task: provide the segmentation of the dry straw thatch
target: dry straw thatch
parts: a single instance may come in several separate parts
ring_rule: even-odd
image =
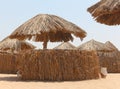
[[[93,40],[91,40],[79,46],[78,49],[81,50],[92,51],[90,50],[96,51],[99,59],[100,66],[105,67],[107,67],[108,72],[111,73],[120,73],[120,54],[115,46],[110,42],[109,41],[104,44],[100,42]]]
[[[46,49],[47,47],[47,43],[48,41],[53,42],[57,42],[62,41],[66,42],[70,40],[73,40],[73,38],[71,34],[76,35],[74,36],[81,38],[82,40],[85,36],[86,38],[86,32],[80,28],[76,25],[60,17],[53,15],[44,14],[40,14],[36,16],[26,22],[16,29],[10,36],[10,38],[16,38],[20,40],[29,39],[29,40],[32,39],[34,41],[39,41],[44,42],[43,45],[44,47],[42,48]]]
[[[101,53],[97,53],[99,54],[99,58],[100,62],[99,60],[101,66],[103,66],[107,67],[108,72],[111,73],[120,73],[120,54],[118,50],[114,45],[114,44],[109,41],[108,41],[104,44],[112,50],[114,51],[108,53],[108,52]]]
[[[22,50],[26,50],[33,49],[36,47],[34,46],[33,45],[29,43],[24,41],[20,41],[16,39],[15,39],[6,38],[0,42],[0,50],[3,51],[13,52],[16,51],[18,52]]]
[[[120,73],[120,53],[118,51],[115,51],[111,52],[108,53],[107,51],[105,54],[105,52],[101,54],[103,55],[99,54],[98,58],[99,56],[99,60],[100,66],[107,67],[108,74],[109,73]]]
[[[95,53],[96,52],[91,52],[75,50],[35,50],[31,51],[27,51],[26,53],[20,55],[19,66],[18,68],[23,80],[34,80],[51,81],[59,81],[82,80],[91,79],[95,79],[99,78],[99,70],[98,59]]]
[[[89,41],[85,43],[84,43],[81,45],[76,48],[80,50],[94,51],[111,51],[111,49],[107,47],[102,43],[94,40],[93,39]]]
[[[120,12],[115,12],[117,13],[109,14],[105,14],[97,17],[96,20],[98,22],[103,23],[101,24],[112,25],[119,25],[120,23]]]
[[[6,53],[4,52],[0,52],[0,73],[4,73],[15,74],[17,71],[17,54]]]
[[[97,22],[103,23],[109,25],[115,25],[120,24],[120,0],[101,0],[101,1],[97,3],[89,8],[88,7],[88,11],[93,15],[91,16],[94,16]]]
[[[118,50],[115,46],[114,44],[109,41],[107,41],[106,43],[105,41],[105,46],[109,48],[114,51],[118,51]]]
[[[62,43],[53,49],[76,49],[76,47],[69,42],[64,42]]]

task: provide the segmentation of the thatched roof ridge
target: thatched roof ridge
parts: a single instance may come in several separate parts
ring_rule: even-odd
[[[118,49],[114,46],[116,45],[112,45],[114,44],[109,41],[107,41],[106,43],[105,41],[105,46],[109,47],[111,50],[115,50],[118,51]]]
[[[77,49],[82,50],[95,51],[111,51],[111,49],[110,49],[104,45],[104,43],[99,42],[92,39],[93,40],[87,41],[89,42],[84,43],[81,45],[77,47]]]
[[[2,51],[8,50],[12,50],[10,49],[15,50],[19,51],[17,49],[23,50],[30,49],[34,49],[36,47],[34,46],[33,45],[29,43],[24,41],[20,41],[16,39],[11,39],[7,37],[8,38],[6,38],[0,42],[0,50],[4,50]]]
[[[88,12],[90,12],[97,22],[103,23],[107,25],[119,25],[120,23],[120,0],[102,0],[100,1],[86,10],[88,10]]]
[[[69,42],[64,42],[62,43],[53,49],[75,49],[76,47]]]

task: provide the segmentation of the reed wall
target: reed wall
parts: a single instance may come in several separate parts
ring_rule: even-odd
[[[17,55],[15,54],[7,53],[3,52],[0,52],[0,73],[4,73],[15,74],[17,71]]]
[[[20,78],[23,80],[33,80],[50,81],[67,81],[72,80],[70,81],[78,80],[95,79],[99,78],[99,67],[98,58],[95,52],[91,51],[93,52],[82,51],[76,50],[31,50],[33,51],[28,51],[19,55],[20,60],[18,60],[19,66],[18,65],[19,72],[22,77]]]
[[[99,53],[99,60],[100,66],[104,67],[108,67],[107,68],[108,73],[120,73],[120,53],[117,51],[115,52],[101,53]]]

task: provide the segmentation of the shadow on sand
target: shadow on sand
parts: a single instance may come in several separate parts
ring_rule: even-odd
[[[0,76],[0,81],[22,81],[16,76]]]
[[[7,75],[3,76],[5,75],[0,76],[0,82],[2,81],[6,81],[10,82],[8,81],[13,82],[39,82],[50,83],[53,82],[51,83],[55,82],[57,82],[61,83],[66,81],[47,81],[33,80],[21,80],[21,79],[16,76],[18,75],[8,75],[10,74]],[[77,82],[81,80],[73,80],[73,82]],[[82,80],[80,81],[84,81],[86,80]],[[88,80],[87,79],[87,81],[88,81]],[[69,81],[68,80],[68,82],[69,82]]]

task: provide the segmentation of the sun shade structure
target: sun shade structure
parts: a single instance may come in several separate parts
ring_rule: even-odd
[[[3,51],[10,51],[8,50],[15,51],[26,50],[30,49],[34,49],[36,47],[34,46],[33,45],[29,43],[24,41],[20,41],[16,39],[5,38],[5,39],[0,42],[0,50]]]
[[[111,49],[105,46],[104,43],[99,42],[92,39],[93,40],[87,41],[89,42],[84,43],[78,47],[77,48],[78,50],[82,50],[93,51],[111,51]]]
[[[114,44],[109,41],[107,41],[106,43],[105,41],[105,46],[109,47],[110,49],[114,51],[118,51],[118,49],[114,46],[116,45],[112,45]]]
[[[75,46],[68,42],[63,42],[63,43],[54,48],[55,49],[75,49],[76,47]]]
[[[97,22],[108,25],[119,25],[120,23],[120,12],[115,12],[117,13],[109,14],[105,14],[97,17],[96,20]]]
[[[60,17],[53,15],[44,14],[40,14],[32,18],[23,24],[14,31],[10,36],[10,38],[16,38],[20,40],[24,40],[27,39],[32,40],[36,42],[40,41],[43,42],[43,48],[46,49],[47,47],[47,42],[57,42],[62,41],[66,42],[70,40],[71,40],[72,42],[73,38],[71,34],[75,35],[75,36],[80,38],[82,40],[85,36],[86,38],[86,32],[80,28],[76,25]]]
[[[101,0],[101,1],[97,3],[89,8],[88,7],[88,12],[90,12],[97,22],[103,23],[107,25],[119,25],[120,23],[120,0]]]

